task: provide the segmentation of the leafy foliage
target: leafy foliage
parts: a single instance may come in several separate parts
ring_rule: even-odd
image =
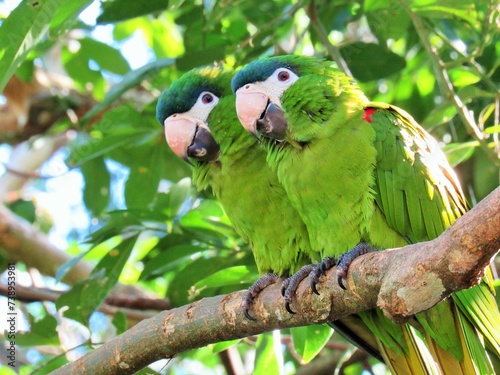
[[[246,288],[257,278],[257,271],[249,248],[234,231],[220,204],[207,192],[194,192],[190,180],[190,167],[171,152],[164,139],[163,131],[155,119],[155,102],[160,92],[186,71],[202,65],[216,63],[236,69],[261,56],[276,53],[316,54],[332,60],[357,79],[369,98],[398,105],[408,111],[441,141],[451,163],[455,165],[472,201],[480,200],[498,185],[499,159],[498,83],[500,79],[500,37],[496,29],[499,15],[493,1],[449,1],[300,1],[284,0],[257,2],[248,0],[228,1],[162,0],[129,2],[122,0],[95,1],[102,7],[94,25],[77,18],[92,1],[25,0],[0,23],[0,88],[4,88],[13,74],[29,82],[50,53],[60,54],[62,65],[75,90],[97,102],[75,122],[65,118],[50,128],[49,132],[56,133],[76,128],[79,136],[72,142],[66,162],[69,167],[79,169],[84,182],[82,201],[93,223],[88,236],[75,247],[80,256],[95,264],[93,274],[70,288],[49,308],[29,303],[31,329],[19,338],[21,346],[52,345],[62,353],[72,348],[58,341],[54,305],[67,318],[77,321],[104,341],[127,328],[127,316],[120,312],[108,319],[95,312],[118,283],[134,284],[157,298],[167,298],[174,307],[202,298]],[[202,363],[203,373],[220,373],[221,363],[214,354],[235,346],[244,358],[249,351],[255,353],[254,373],[292,373],[315,357],[330,339],[331,331],[328,327],[312,326],[261,335],[257,340],[223,343],[183,354],[167,366],[171,373],[190,372],[189,363]],[[62,356],[50,361],[51,355],[39,353],[36,364],[25,364],[22,372],[45,373],[67,361]],[[134,55],[144,64],[136,70],[131,68],[136,62],[124,56],[124,47],[138,37],[150,57]],[[465,121],[456,102],[450,101],[452,93],[474,114],[474,122]],[[427,36],[424,40],[415,28],[414,17],[421,19]],[[346,373],[361,373],[362,365],[355,363],[346,369]],[[294,350],[279,345],[291,336]],[[74,261],[60,268],[59,278],[74,265]],[[100,328],[96,328],[93,319],[100,319]],[[18,204],[18,214],[26,216],[22,208]],[[35,221],[32,208],[29,220]]]

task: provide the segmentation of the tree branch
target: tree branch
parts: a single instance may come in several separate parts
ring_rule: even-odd
[[[107,297],[103,303],[99,308],[99,311],[111,316],[115,315],[117,311],[120,311],[127,317],[129,325],[133,325],[142,320],[150,318],[155,315],[158,311],[172,308],[169,301],[165,299],[155,299],[118,294],[114,294]],[[28,287],[20,285],[16,285],[16,300],[22,302],[27,302],[44,301],[55,302],[64,292],[46,288]],[[9,295],[8,285],[0,283],[0,295],[5,296]]]
[[[404,322],[411,316],[431,307],[454,292],[478,284],[486,268],[500,248],[500,186],[435,240],[395,249],[367,254],[355,260],[349,270],[347,291],[339,289],[333,269],[329,271],[324,282],[319,285],[320,296],[313,295],[307,281],[300,284],[297,294],[301,304],[293,306],[298,314],[292,315],[285,310],[280,291],[280,285],[273,285],[265,289],[256,300],[253,312],[258,321],[250,321],[245,318],[240,307],[244,291],[203,299],[191,304],[160,313],[152,318],[141,322],[128,331],[74,362],[57,370],[51,374],[131,374],[159,359],[172,357],[181,352],[217,342],[245,337],[277,329],[321,323],[378,306],[396,322]]]
[[[0,248],[7,252],[8,259],[13,262],[20,261],[24,262],[29,267],[36,267],[42,274],[54,276],[58,268],[63,264],[72,259],[72,256],[62,251],[49,242],[48,238],[41,232],[32,226],[29,222],[13,213],[8,209],[4,205],[0,204]],[[77,281],[87,278],[90,274],[93,266],[86,262],[80,261],[67,273],[63,281],[72,284]]]

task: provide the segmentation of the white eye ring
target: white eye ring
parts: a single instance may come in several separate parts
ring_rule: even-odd
[[[218,103],[219,99],[217,96],[210,92],[206,91],[203,91],[199,96],[197,102],[201,104],[203,106],[213,107]]]
[[[282,67],[275,70],[272,76],[275,82],[282,86],[288,87],[295,83],[299,78],[294,72],[287,68]]]

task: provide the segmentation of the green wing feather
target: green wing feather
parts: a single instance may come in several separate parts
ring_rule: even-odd
[[[377,109],[370,118],[377,135],[375,145],[378,154],[376,170],[376,202],[391,227],[411,242],[425,241],[437,237],[460,216],[464,214],[468,207],[457,179],[435,141],[404,110],[382,103],[370,103],[366,106]],[[490,286],[492,281],[490,273],[481,285],[455,293],[452,298],[458,309],[453,308],[451,301],[444,301],[428,311],[416,316],[427,332],[444,348],[451,351],[457,359],[462,360],[464,348],[470,354],[474,368],[481,374],[493,373],[490,362],[481,339],[485,338],[495,354],[500,356],[500,315]],[[385,247],[383,243],[376,243],[376,246]],[[459,333],[462,332],[465,346]],[[455,329],[457,321],[460,330]],[[394,153],[394,149],[404,151]]]

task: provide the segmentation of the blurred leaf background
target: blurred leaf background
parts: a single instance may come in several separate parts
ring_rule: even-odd
[[[78,0],[0,1],[0,161],[0,199],[20,221],[26,220],[59,251],[72,256],[62,263],[49,254],[38,263],[29,255],[22,257],[15,244],[0,242],[0,263],[4,271],[9,262],[16,261],[18,285],[59,292],[51,301],[41,296],[33,302],[18,302],[21,334],[17,335],[19,374],[45,374],[129,328],[138,318],[131,310],[154,314],[152,306],[121,309],[112,314],[100,305],[112,294],[163,300],[176,307],[204,297],[246,288],[258,277],[249,247],[237,236],[219,203],[207,192],[196,192],[190,182],[190,167],[169,150],[154,113],[158,95],[183,73],[195,67],[215,63],[234,70],[262,56],[287,53],[321,56],[334,61],[357,80],[370,99],[394,104],[408,111],[439,140],[449,159],[456,169],[471,202],[476,203],[499,185],[500,73],[499,7],[495,1],[403,1],[282,0],[257,2],[248,0],[140,0]],[[361,354],[326,327],[314,326],[266,334],[234,342],[216,344],[152,365],[148,373],[178,374],[269,373],[320,373],[320,369],[342,368],[345,374],[359,374],[366,368],[380,375],[387,371],[383,365]],[[80,259],[92,266],[86,277],[68,282],[65,278]],[[1,353],[0,375],[14,373]],[[57,265],[57,272],[46,272],[44,262]]]

